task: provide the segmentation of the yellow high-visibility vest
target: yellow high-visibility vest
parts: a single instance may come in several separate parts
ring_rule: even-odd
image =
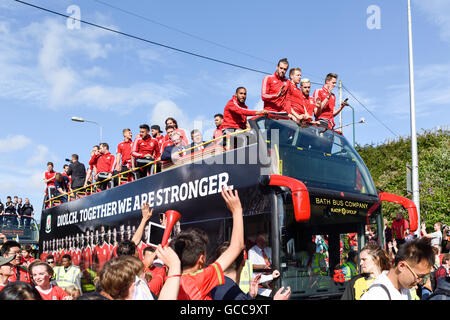
[[[56,266],[54,269],[55,276],[55,280],[58,286],[64,289],[68,287],[69,286],[74,285],[80,289],[81,291],[80,284],[81,272],[79,267],[77,266],[71,265],[66,272],[64,266]]]
[[[241,290],[245,293],[249,293],[251,279],[253,272],[253,267],[251,261],[247,259],[243,268],[240,275],[240,279],[239,286]]]

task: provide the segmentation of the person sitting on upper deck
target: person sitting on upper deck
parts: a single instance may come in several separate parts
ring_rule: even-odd
[[[131,154],[132,158],[131,162],[133,170],[136,167],[142,167],[149,163],[153,162],[160,157],[160,148],[157,140],[152,138],[150,134],[150,127],[146,124],[140,125],[140,133],[133,142]],[[138,179],[147,176],[150,172],[152,166],[148,165],[147,166],[136,171]]]
[[[284,112],[284,105],[287,93],[289,86],[288,80],[285,75],[289,67],[289,63],[286,57],[279,61],[275,72],[273,75],[269,75],[264,78],[262,86],[262,92],[261,96],[264,103],[264,109],[269,111],[276,112]]]
[[[313,96],[316,101],[320,98],[320,105],[317,109],[316,120],[322,120],[327,123],[327,128],[331,130],[335,127],[334,117],[337,116],[348,103],[344,100],[339,108],[340,109],[335,110],[335,105],[336,97],[332,92],[336,85],[337,81],[338,75],[333,73],[329,73],[325,79],[325,85],[320,89],[316,89]]]
[[[175,130],[175,127],[171,126],[167,126],[165,130],[166,130],[166,136],[164,136],[164,139],[162,145],[160,145],[160,155],[162,155],[163,154],[166,147],[174,145],[173,144],[173,143],[171,139],[170,139],[172,134]],[[160,159],[162,157],[159,157],[159,161]],[[167,141],[166,139],[167,137]]]
[[[97,161],[96,168],[97,166],[97,173],[95,177],[96,181],[99,182],[106,181],[98,185],[101,190],[106,190],[107,184],[113,173],[115,161],[115,156],[109,152],[109,145],[106,143],[100,143],[100,152],[101,154]]]
[[[197,129],[195,129],[191,131],[191,135],[192,143],[186,148],[194,148],[188,151],[191,153],[203,150],[211,144],[209,143],[205,144],[204,145],[205,141],[203,141],[202,133]]]
[[[164,153],[161,156],[161,160],[166,161],[170,161],[174,163],[179,159],[184,156],[186,155],[185,149],[187,149],[188,148],[183,145],[181,135],[176,131],[174,131],[171,135],[171,140],[173,144],[174,145],[168,146],[164,149]]]

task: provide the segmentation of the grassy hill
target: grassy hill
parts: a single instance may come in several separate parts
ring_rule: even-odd
[[[426,222],[428,232],[433,231],[433,224],[438,221],[450,226],[450,130],[441,130],[425,131],[417,136],[419,163],[419,177],[421,222]],[[373,145],[357,146],[356,148],[370,171],[376,187],[384,191],[412,198],[406,191],[406,165],[411,164],[411,142],[409,137],[400,139],[380,145]],[[393,204],[383,204],[384,215],[392,222],[399,207]]]

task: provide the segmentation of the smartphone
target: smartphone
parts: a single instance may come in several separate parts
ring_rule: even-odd
[[[348,98],[347,98],[343,101],[346,102],[348,101]]]

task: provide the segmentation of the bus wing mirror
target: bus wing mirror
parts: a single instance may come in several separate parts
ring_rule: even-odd
[[[389,202],[400,204],[408,211],[410,230],[413,232],[417,230],[418,226],[418,217],[417,208],[414,202],[411,200],[407,198],[397,195],[382,191],[378,194],[380,201]]]
[[[268,176],[264,176],[261,182],[263,185],[276,186],[283,186],[289,188],[292,194],[292,199],[294,208],[294,212],[296,221],[301,222],[309,220],[311,214],[309,193],[306,187],[302,182],[298,180],[293,178],[275,174]]]

